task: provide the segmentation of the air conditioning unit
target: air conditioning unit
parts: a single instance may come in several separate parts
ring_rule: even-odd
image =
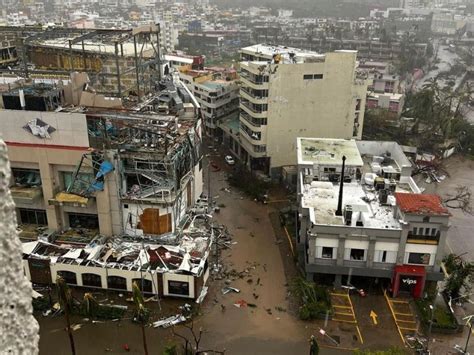
[[[351,205],[346,205],[344,209],[344,220],[346,225],[349,226],[352,224],[352,218],[353,210]]]

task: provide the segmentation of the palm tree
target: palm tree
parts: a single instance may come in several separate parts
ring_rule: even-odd
[[[71,348],[72,355],[76,355],[74,340],[71,327],[69,315],[72,307],[72,293],[64,279],[60,276],[57,276],[56,283],[58,294],[59,302],[61,307],[64,311],[69,339]]]
[[[147,323],[149,316],[149,311],[144,305],[144,299],[140,289],[137,282],[133,282],[132,287],[133,299],[136,308],[135,312],[135,318],[140,325],[142,333],[142,337],[144,350],[145,355],[148,355],[147,343],[145,329],[145,324]]]

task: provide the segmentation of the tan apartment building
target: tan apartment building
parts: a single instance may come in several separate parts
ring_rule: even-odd
[[[367,81],[356,76],[356,51],[339,51],[323,54],[285,47],[278,47],[263,45],[255,45],[241,49],[240,125],[238,135],[233,132],[234,138],[240,142],[239,156],[250,169],[259,171],[277,178],[281,173],[283,167],[296,165],[296,137],[307,137],[360,139],[362,133]]]

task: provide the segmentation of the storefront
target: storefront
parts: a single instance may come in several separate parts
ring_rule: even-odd
[[[401,293],[410,294],[414,298],[419,298],[422,296],[425,284],[426,278],[426,272],[424,266],[406,265],[399,265],[394,268],[394,272],[392,280],[392,296],[397,297]]]

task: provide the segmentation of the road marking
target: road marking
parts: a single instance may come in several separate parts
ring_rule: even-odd
[[[407,316],[413,316],[413,314],[411,313],[403,313],[395,312],[396,315]]]
[[[290,245],[291,252],[294,258],[295,255],[293,245],[291,239],[287,230],[286,226],[284,226],[284,229]]]
[[[372,309],[369,316],[371,317],[374,324],[375,325],[379,324],[378,323],[377,319],[377,315]]]
[[[359,338],[362,345],[364,343],[363,340],[360,330],[359,326],[357,325],[356,324],[356,328],[359,335]]]
[[[355,315],[355,311],[353,306],[352,301],[349,294],[347,294],[347,297],[350,303],[351,308],[354,315],[354,318],[356,322],[356,328],[359,335],[359,337],[361,344],[365,343],[363,341],[362,333],[361,335],[360,329],[358,325],[357,319]]]
[[[344,322],[353,324],[357,324],[358,323],[354,320],[345,320],[333,318],[332,320],[335,321]]]
[[[384,296],[388,304],[389,308],[391,312],[395,323],[401,339],[404,345],[406,345],[406,342],[404,337],[399,326],[397,321],[392,307],[391,302],[387,295],[386,290],[384,290]]]
[[[334,305],[331,307],[338,308],[342,308],[351,309],[351,307],[349,306],[335,305]]]
[[[344,297],[349,298],[350,298],[347,294],[333,293],[331,293],[331,295]]]
[[[326,345],[322,344],[317,344],[321,347],[324,348],[336,349],[349,351],[353,352],[360,349],[356,348],[348,348],[336,346]]]

